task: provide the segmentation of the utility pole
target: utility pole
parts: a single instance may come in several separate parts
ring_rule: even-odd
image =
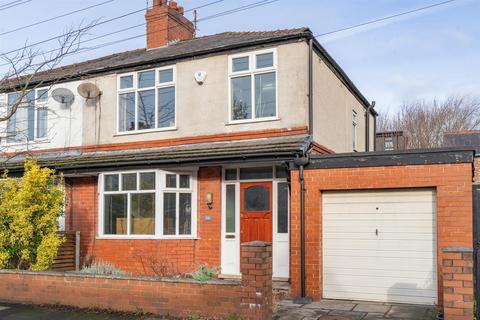
[[[194,18],[193,16],[194,31],[193,36],[195,38],[196,38],[197,28],[197,10],[194,10],[193,13]]]

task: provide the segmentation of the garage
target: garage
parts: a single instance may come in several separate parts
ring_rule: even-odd
[[[437,281],[436,200],[435,189],[411,188],[409,189],[395,189],[335,191],[322,191],[323,297],[333,299],[345,299],[422,304],[437,304]]]

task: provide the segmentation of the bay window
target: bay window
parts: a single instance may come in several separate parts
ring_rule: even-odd
[[[191,237],[195,235],[196,214],[195,209],[195,174],[191,172],[168,172],[160,170],[108,173],[100,175],[99,187],[100,193],[100,220],[99,236],[110,237]]]
[[[174,66],[119,75],[118,80],[118,133],[125,133],[136,131],[175,129],[175,118],[176,114],[175,109],[176,102],[175,85],[175,69]]]
[[[20,93],[9,93],[7,96],[7,112],[10,113],[16,105],[18,105],[16,111],[7,121],[7,143],[21,143],[47,138],[47,127],[48,109],[47,105],[48,101],[48,89],[38,89],[36,90],[32,90],[23,95]]]
[[[229,57],[230,91],[230,122],[243,122],[274,119],[278,117],[277,102],[277,83],[276,60],[276,50],[268,50],[236,55]]]

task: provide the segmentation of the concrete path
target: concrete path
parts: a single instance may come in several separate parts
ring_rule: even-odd
[[[291,300],[282,300],[277,303],[277,309],[275,319],[280,320],[312,320],[316,319],[323,320],[419,320],[431,320],[436,319],[437,311],[435,307],[414,305],[394,304],[340,300],[330,300],[324,299],[324,300],[305,305],[294,304]]]

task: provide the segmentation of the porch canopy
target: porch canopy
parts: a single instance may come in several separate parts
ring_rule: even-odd
[[[20,174],[23,170],[24,159],[30,157],[36,158],[40,165],[53,168],[67,175],[85,174],[130,168],[136,168],[159,165],[164,166],[211,165],[224,163],[274,161],[279,162],[291,160],[298,155],[302,155],[310,148],[311,142],[307,135],[293,135],[286,136],[228,141],[188,144],[161,147],[115,150],[95,150],[94,148],[73,150],[58,152],[28,152],[12,156],[6,155],[0,156],[1,170],[7,170],[11,174]]]

